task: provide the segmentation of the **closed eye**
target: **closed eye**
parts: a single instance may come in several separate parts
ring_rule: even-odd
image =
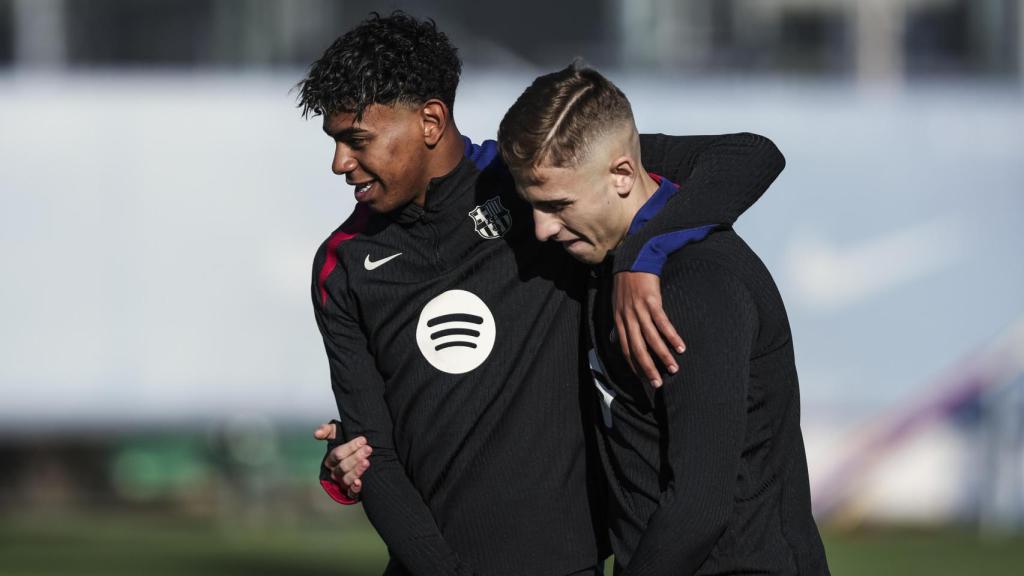
[[[560,212],[573,203],[569,200],[552,200],[550,201],[545,201],[537,202],[533,205],[536,209],[546,213],[556,213]]]
[[[351,127],[332,133],[327,133],[337,142],[343,144],[353,149],[361,149],[365,147],[368,142],[372,139],[372,135],[365,130],[355,127]]]
[[[345,144],[349,146],[352,150],[360,150],[364,148],[369,139],[367,138],[350,138]]]

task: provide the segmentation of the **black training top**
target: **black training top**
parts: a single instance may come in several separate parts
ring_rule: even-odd
[[[449,175],[431,181],[424,208],[411,205],[389,215],[374,215],[361,207],[321,246],[314,260],[312,294],[316,318],[324,339],[344,440],[363,434],[374,448],[361,496],[368,516],[390,550],[389,574],[561,574],[595,565],[604,528],[592,515],[589,490],[603,490],[601,483],[588,483],[588,465],[597,467],[587,456],[581,390],[581,312],[587,272],[557,246],[535,241],[529,207],[517,197],[507,172],[497,159],[493,141],[477,147],[467,142],[466,157]],[[665,219],[684,227],[711,222],[730,223],[767,188],[782,157],[771,142],[756,135],[740,134],[714,137],[641,136],[645,165],[674,177],[690,179],[693,194],[670,205],[662,219],[652,223],[652,233],[674,229]],[[653,237],[637,237],[631,247],[640,252]]]
[[[611,258],[593,270],[590,294],[590,337],[596,345],[590,357],[600,415],[596,417],[601,455],[609,486],[608,515],[617,574],[634,575],[749,574],[828,574],[823,546],[811,514],[806,460],[799,422],[799,394],[790,329],[782,299],[766,267],[732,230],[716,232],[671,254],[662,272],[663,307],[689,348],[679,359],[679,373],[665,376],[664,386],[656,391],[633,375],[618,349],[611,308],[612,290]],[[644,208],[649,208],[675,191],[667,179]],[[639,229],[652,210],[642,209],[632,224]],[[685,180],[678,195],[689,194]]]

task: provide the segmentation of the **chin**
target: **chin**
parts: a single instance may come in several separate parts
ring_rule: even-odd
[[[400,205],[398,205],[389,198],[382,198],[372,197],[360,203],[376,213],[383,214],[391,212],[400,207]]]
[[[600,264],[607,253],[607,250],[602,250],[597,246],[589,241],[582,238],[577,238],[569,240],[562,240],[558,241],[566,252],[575,259],[589,265]]]

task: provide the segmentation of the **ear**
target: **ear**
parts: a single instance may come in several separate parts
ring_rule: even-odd
[[[632,190],[634,185],[638,178],[637,168],[637,164],[631,156],[627,155],[623,155],[614,159],[610,166],[610,174],[616,194],[623,198],[627,197]]]
[[[436,99],[430,99],[422,105],[420,112],[420,116],[423,132],[424,141],[428,147],[434,147],[441,139],[447,129],[450,119],[448,107],[442,102]]]

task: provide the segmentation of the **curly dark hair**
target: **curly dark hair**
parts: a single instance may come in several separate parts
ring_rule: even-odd
[[[354,112],[358,120],[370,104],[420,104],[432,98],[439,99],[452,109],[461,71],[461,62],[455,48],[433,20],[420,21],[399,10],[384,18],[375,12],[358,26],[337,39],[311,67],[307,77],[295,86],[299,91],[299,106],[304,117]]]

